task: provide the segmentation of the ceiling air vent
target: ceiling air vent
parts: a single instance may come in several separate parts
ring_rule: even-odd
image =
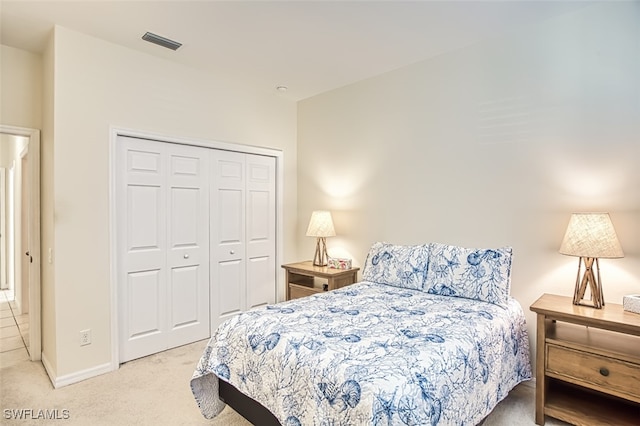
[[[143,40],[153,43],[158,45],[175,51],[183,44],[150,32],[146,32],[142,37]]]

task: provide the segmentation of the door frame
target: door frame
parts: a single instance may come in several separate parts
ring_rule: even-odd
[[[22,226],[28,226],[29,239],[28,244],[30,254],[33,260],[29,267],[29,350],[31,362],[41,360],[42,351],[41,336],[41,212],[40,187],[41,183],[40,176],[40,131],[36,129],[17,127],[0,124],[0,133],[9,135],[26,137],[28,139],[26,149],[29,162],[27,181],[30,187],[29,196],[29,209],[27,221],[23,221]],[[17,255],[23,256],[24,252]]]
[[[7,261],[6,250],[6,177],[6,167],[0,167],[0,199],[1,203],[0,210],[0,289],[4,289],[8,288],[6,265]]]
[[[284,157],[282,151],[277,149],[210,140],[176,137],[111,126],[110,131],[109,156],[109,208],[110,248],[111,332],[111,370],[118,370],[120,363],[118,301],[118,249],[116,236],[117,226],[116,201],[117,145],[119,137],[130,137],[177,144],[274,157],[276,161],[276,260],[277,265],[282,264],[284,234],[283,207]],[[284,291],[282,274],[277,267],[276,280],[276,301],[284,300]]]

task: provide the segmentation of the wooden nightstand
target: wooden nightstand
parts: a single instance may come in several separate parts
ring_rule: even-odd
[[[601,309],[572,305],[572,298],[548,294],[544,294],[530,308],[537,316],[536,393],[536,424],[544,425],[546,415],[577,425],[640,425],[640,315],[622,310],[622,305],[608,303]]]
[[[342,269],[335,269],[326,267],[314,266],[311,260],[302,262],[282,265],[286,272],[285,281],[287,285],[287,300],[311,295],[323,291],[322,284],[316,284],[314,278],[326,279],[328,290],[334,290],[357,282],[357,272],[360,268]]]

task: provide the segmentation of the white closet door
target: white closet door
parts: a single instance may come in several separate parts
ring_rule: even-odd
[[[217,150],[213,150],[211,154],[212,193],[211,198],[211,273],[211,326],[213,330],[226,319],[244,310],[246,304],[245,293],[246,274],[245,215],[246,206],[245,195],[245,155],[240,153]]]
[[[168,157],[168,188],[167,229],[168,241],[167,264],[169,274],[168,278],[168,312],[169,316],[168,347],[174,347],[210,337],[209,304],[209,153],[207,149],[189,146],[169,145],[170,151]]]
[[[212,309],[211,326],[213,330],[222,322],[230,317],[248,309],[269,303],[274,303],[276,299],[276,220],[275,189],[276,161],[274,157],[215,150],[212,154],[211,239],[211,305]]]
[[[275,239],[276,225],[275,188],[275,158],[256,155],[246,155],[247,180],[246,185],[247,212],[246,223],[247,263],[246,276],[246,309],[250,309],[258,306],[275,302],[276,294],[276,282]]]
[[[166,194],[163,173],[164,173],[163,148],[160,144],[128,138],[120,138],[118,142],[117,208],[118,238],[120,259],[118,280],[119,310],[120,361],[123,362],[150,353],[161,351],[166,347],[162,312],[166,303],[166,279],[165,268],[166,234],[165,230],[166,216]]]
[[[209,213],[208,168],[208,150],[201,148],[184,146],[119,136],[117,151],[118,171],[116,181],[117,223],[117,235],[119,259],[118,285],[120,356],[122,362],[161,351],[176,346],[209,337],[208,280],[209,273],[208,258],[209,243],[208,224]]]

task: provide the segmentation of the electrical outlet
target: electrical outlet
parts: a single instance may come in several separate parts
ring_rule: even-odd
[[[91,344],[91,329],[88,329],[80,331],[80,346],[83,346]]]

